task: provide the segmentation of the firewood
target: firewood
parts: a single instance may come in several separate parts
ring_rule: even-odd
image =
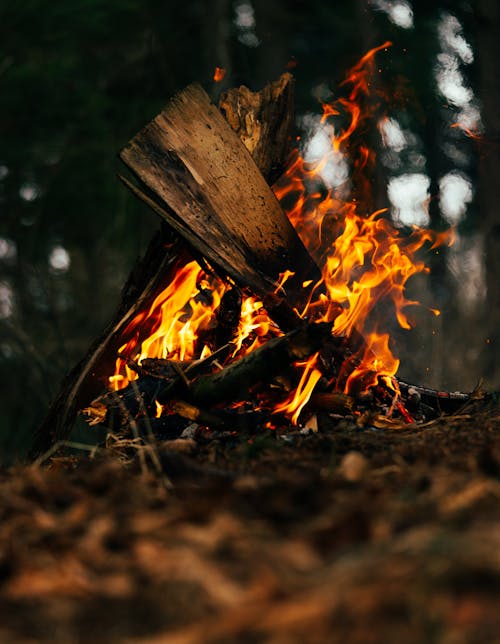
[[[172,278],[180,267],[190,259],[185,247],[172,233],[167,227],[163,226],[159,232],[155,234],[143,259],[136,265],[124,287],[119,307],[113,319],[101,336],[92,343],[86,355],[75,365],[62,382],[59,392],[52,403],[44,420],[35,433],[31,454],[32,458],[45,452],[55,443],[68,437],[77,412],[89,404],[108,384],[107,380],[123,340],[122,335],[128,324],[140,310],[149,306],[161,289],[164,281]]]
[[[200,363],[208,364],[208,359],[189,366],[184,373],[185,378],[177,377],[167,381],[148,375],[140,378],[119,392],[109,392],[95,400],[84,412],[90,417],[91,423],[100,422],[107,426],[115,427],[127,422],[127,418],[122,414],[124,407],[128,415],[134,416],[143,409],[150,414],[154,414],[156,401],[164,406],[182,398],[187,404],[203,408],[207,406],[211,407],[223,402],[230,403],[246,400],[250,389],[257,385],[265,385],[278,375],[287,372],[296,361],[304,360],[320,349],[325,342],[331,335],[331,325],[326,323],[307,323],[283,336],[272,339],[262,346],[217,372],[203,375],[192,379],[201,372]],[[109,410],[107,414],[103,413],[103,407]]]
[[[352,413],[354,406],[354,399],[348,395],[341,392],[314,392],[310,398],[309,405],[312,409],[341,414],[348,414]]]
[[[176,95],[159,115],[130,141],[121,153],[121,158],[149,191],[149,198],[156,202],[162,215],[170,225],[204,256],[212,266],[233,279],[238,285],[249,288],[260,298],[275,290],[280,273],[294,268],[296,274],[284,285],[288,300],[295,306],[304,306],[308,296],[301,284],[307,280],[319,281],[320,273],[286,216],[248,151],[199,85],[191,85]]]
[[[184,401],[178,400],[173,403],[172,409],[175,413],[184,418],[203,425],[208,425],[212,428],[217,428],[226,426],[227,422],[219,413],[209,412]]]
[[[206,344],[212,351],[221,347],[232,341],[236,335],[238,328],[241,315],[242,296],[241,289],[234,287],[226,291],[222,297],[220,303],[213,316],[214,326],[205,330],[200,330],[197,340],[197,346],[200,352]]]
[[[135,416],[143,408],[149,414],[155,414],[155,399],[162,404],[170,401],[172,396],[184,393],[189,387],[191,380],[210,370],[213,364],[219,360],[224,361],[235,346],[229,343],[203,359],[184,363],[165,360],[144,360],[145,367],[141,366],[142,371],[146,373],[119,391],[107,391],[95,399],[87,406],[82,409],[82,414],[86,415],[90,425],[101,423],[109,427],[119,426],[127,421],[120,410],[123,404],[130,415]],[[152,369],[147,368],[154,364]],[[164,368],[160,368],[163,362]]]
[[[181,266],[191,260],[191,253],[183,242],[166,223],[162,223],[160,231],[154,235],[142,260],[133,268],[124,288],[116,314],[106,329],[91,345],[87,353],[66,376],[42,424],[36,431],[31,452],[32,456],[46,452],[52,444],[68,436],[77,411],[88,405],[104,387],[122,341],[123,331],[139,310],[148,308],[156,296]],[[256,140],[255,132],[251,142],[259,154],[256,162],[268,181],[272,180],[272,168],[284,167],[289,147],[288,142],[293,124],[293,84],[289,81],[281,84],[278,92],[276,83],[272,91],[263,90],[260,112],[267,120],[267,126],[260,129],[261,145]],[[248,140],[246,128],[240,131],[240,123],[233,121],[237,133]],[[270,134],[278,130],[284,133],[279,137],[282,149]],[[266,110],[263,100],[273,100],[277,108]],[[287,133],[280,123],[286,123],[290,129]]]
[[[283,173],[285,169],[285,157],[283,152],[291,151],[292,145],[292,133],[294,124],[293,101],[293,78],[290,73],[285,73],[276,81],[268,84],[259,92],[253,92],[243,86],[236,89],[230,89],[221,96],[219,103],[220,110],[230,125],[250,152],[255,162],[270,184],[274,183]]]
[[[219,306],[215,314],[217,324],[214,333],[213,348],[218,348],[232,341],[236,334],[241,316],[242,296],[241,291],[236,288],[232,288],[224,293]]]
[[[294,362],[308,358],[315,352],[319,350],[325,340],[331,333],[331,325],[324,323],[318,324],[310,323],[285,335],[271,340],[257,349],[218,372],[202,376],[191,384],[188,394],[188,399],[199,404],[210,403],[211,405],[226,401],[238,401],[247,399],[249,388],[257,384],[265,384],[269,382],[277,375],[289,369]]]

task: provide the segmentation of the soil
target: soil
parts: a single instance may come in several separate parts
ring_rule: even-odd
[[[202,442],[188,439],[166,442],[151,451],[116,444],[91,456],[57,456],[42,464],[12,467],[0,475],[0,642],[108,642],[193,644],[198,643],[371,643],[412,642],[480,643],[500,641],[500,412],[497,408],[440,419],[423,427],[380,430],[360,429],[346,421],[321,420],[321,431],[305,435],[296,430],[279,435],[206,437]]]

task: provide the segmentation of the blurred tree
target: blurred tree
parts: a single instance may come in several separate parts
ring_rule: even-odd
[[[498,197],[496,179],[500,165],[500,70],[499,66],[500,54],[500,4],[495,0],[478,0],[475,4],[476,15],[478,67],[483,120],[485,129],[484,142],[481,146],[479,195],[481,210],[480,228],[484,235],[486,258],[486,287],[487,291],[482,328],[478,331],[478,335],[484,335],[486,342],[483,354],[484,373],[487,377],[489,386],[500,387],[500,288],[499,284],[500,266],[500,229]]]

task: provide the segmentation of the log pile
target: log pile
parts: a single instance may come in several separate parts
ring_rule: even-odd
[[[122,342],[122,335],[127,326],[139,311],[147,309],[180,268],[194,258],[204,261],[193,246],[189,246],[167,222],[162,222],[159,230],[152,239],[144,256],[133,269],[123,289],[120,302],[115,315],[106,329],[91,345],[87,353],[66,376],[44,420],[35,435],[32,450],[33,456],[43,453],[53,445],[69,436],[77,413],[90,404],[107,386],[107,378]],[[220,106],[226,118],[252,155],[264,178],[271,183],[284,172],[291,147],[293,122],[293,77],[285,73],[281,78],[265,87],[261,92],[253,93],[244,87],[230,90],[221,97]],[[291,325],[295,317],[279,298],[273,297],[273,304],[281,318],[288,318],[287,326]],[[155,200],[149,200],[143,189],[124,178],[128,185],[157,212],[159,207]],[[168,208],[163,204],[160,215]]]
[[[269,423],[268,407],[298,386],[296,363],[316,356],[320,377],[309,403],[310,410],[346,414],[355,412],[368,424],[377,425],[374,416],[389,410],[399,422],[408,423],[441,410],[439,396],[408,386],[390,388],[381,382],[355,398],[330,389],[331,382],[349,374],[363,350],[363,339],[332,337],[330,324],[302,320],[299,316],[311,293],[302,285],[318,283],[320,271],[282,210],[269,184],[279,177],[284,168],[292,139],[293,111],[292,77],[286,74],[257,94],[243,87],[224,94],[218,110],[199,85],[191,85],[175,96],[161,113],[129,142],[120,155],[130,173],[120,178],[131,191],[150,206],[164,220],[161,228],[126,284],[116,318],[69,375],[35,439],[34,453],[43,452],[58,440],[66,438],[76,413],[84,410],[92,423],[122,429],[138,422],[166,437],[178,436],[189,423],[232,430],[252,423],[256,428]],[[214,352],[207,358],[181,363],[168,360],[143,360],[139,365],[129,358],[129,366],[139,377],[122,390],[102,393],[128,324],[139,311],[147,310],[157,295],[192,258],[233,286],[225,294],[217,311],[210,344]],[[282,334],[246,356],[225,363],[234,350],[233,338],[239,320],[242,290],[261,298],[269,315]],[[446,396],[447,410],[463,405],[469,398]],[[278,284],[279,276],[292,268],[294,272],[283,286]],[[267,403],[262,404],[262,389],[266,390]]]

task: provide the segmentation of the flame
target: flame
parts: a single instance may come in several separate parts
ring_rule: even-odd
[[[156,414],[155,418],[160,418],[162,414],[164,407],[164,405],[162,405],[156,400],[155,399]]]
[[[337,186],[325,192],[316,188],[326,165],[349,160],[354,173],[362,178],[362,172],[374,164],[375,155],[365,144],[353,144],[352,137],[375,113],[375,108],[365,100],[370,96],[375,54],[392,46],[389,41],[367,52],[347,74],[341,86],[348,90],[348,94],[323,105],[322,124],[342,115],[348,118],[348,125],[337,130],[332,128],[331,147],[319,161],[308,165],[297,151],[285,176],[274,189],[277,197],[287,209],[287,214],[310,253],[323,268],[321,282],[314,286],[312,298],[301,316],[334,323],[334,334],[350,336],[354,331],[363,335],[365,341],[362,354],[348,365],[351,370],[347,377],[339,376],[337,385],[347,393],[357,387],[365,389],[376,383],[378,376],[393,377],[400,364],[390,350],[388,334],[377,332],[373,319],[380,302],[391,303],[398,323],[404,330],[412,327],[405,309],[419,303],[405,298],[404,293],[407,282],[414,274],[429,271],[423,261],[416,259],[417,252],[427,243],[433,248],[453,241],[452,232],[438,233],[415,227],[409,236],[404,236],[386,219],[382,218],[384,210],[368,214],[360,213],[357,201],[351,194],[352,184]],[[365,190],[366,181],[360,183]]]
[[[127,363],[130,359],[139,364],[146,358],[167,358],[171,360],[187,360],[206,357],[212,353],[210,346],[204,342],[200,347],[198,341],[203,331],[208,331],[215,323],[214,316],[223,295],[229,286],[216,277],[207,275],[196,262],[192,261],[179,270],[172,281],[155,299],[147,312],[139,312],[125,330],[124,335],[130,336],[128,341],[120,347],[115,365],[115,371],[108,381],[114,390],[122,389],[139,376]],[[261,345],[270,337],[281,335],[279,328],[272,322],[260,301],[254,297],[247,297],[243,300],[239,324],[233,342],[235,346],[232,357],[244,355]],[[282,276],[282,284],[291,276],[288,272]],[[141,332],[145,337],[140,341]]]
[[[392,355],[389,345],[389,334],[385,333],[381,334],[375,332],[365,335],[366,346],[359,366],[353,369],[347,379],[344,390],[347,393],[352,393],[357,389],[365,390],[372,386],[377,384],[381,377],[388,387],[394,390],[392,383],[392,378],[396,373],[399,367],[400,361]]]
[[[179,270],[172,281],[156,298],[148,311],[139,313],[126,328],[124,333],[132,337],[120,348],[114,374],[109,381],[116,390],[124,387],[132,380],[137,379],[137,374],[127,366],[127,359],[133,356],[133,360],[139,364],[144,358],[167,358],[175,360],[189,360],[195,355],[196,343],[201,330],[208,328],[214,313],[226,288],[223,282],[215,278],[207,276],[196,262],[192,261]],[[149,336],[144,339],[138,352],[140,331],[147,327],[151,328]],[[206,290],[210,296],[205,300],[202,296]]]
[[[297,387],[284,402],[275,407],[274,413],[283,413],[290,418],[293,425],[297,425],[299,416],[303,408],[307,403],[317,383],[322,376],[321,372],[315,367],[319,354],[320,353],[316,353],[305,362],[298,362],[294,365],[298,367],[303,367],[303,372]]]
[[[219,82],[223,80],[226,74],[226,69],[219,67],[215,67],[213,78],[214,82]]]
[[[367,318],[381,299],[387,297],[391,299],[395,308],[396,319],[402,328],[410,329],[411,325],[404,311],[406,307],[419,304],[415,301],[407,300],[404,295],[405,285],[409,278],[419,272],[429,272],[424,262],[413,259],[418,250],[428,241],[436,245],[449,239],[449,233],[441,234],[415,228],[409,237],[402,238],[399,232],[386,220],[378,217],[384,211],[378,211],[365,218],[353,214],[344,221],[344,229],[335,241],[326,261],[323,276],[330,300],[341,304],[345,307],[343,312],[335,318],[334,329],[336,333],[349,335],[354,328],[363,330]]]
[[[479,141],[483,141],[483,137],[480,133],[476,132],[470,128],[459,122],[457,122],[450,125],[450,127],[454,129],[458,128],[462,130],[466,136],[474,140]]]
[[[382,44],[369,50],[348,72],[341,86],[350,85],[351,89],[349,96],[349,101],[355,101],[361,93],[368,94],[369,92],[371,79],[374,69],[374,60],[375,54],[382,50],[386,50],[392,46],[392,41],[387,41]]]
[[[322,278],[318,284],[304,283],[310,294],[309,303],[300,314],[313,320],[333,323],[334,335],[362,338],[359,351],[337,367],[337,377],[331,386],[349,393],[364,390],[382,381],[391,389],[400,361],[392,354],[389,334],[378,330],[377,315],[382,305],[392,312],[401,328],[408,329],[412,326],[406,310],[419,303],[405,298],[405,287],[410,277],[429,270],[417,254],[426,244],[432,248],[453,241],[452,232],[438,233],[415,227],[409,235],[404,235],[383,216],[384,210],[371,213],[362,203],[369,203],[371,187],[367,175],[375,165],[375,154],[363,141],[362,135],[371,120],[378,123],[384,116],[378,88],[376,100],[372,100],[375,54],[392,46],[389,41],[368,51],[347,74],[340,86],[343,95],[323,103],[320,124],[328,134],[331,145],[323,158],[308,164],[296,149],[286,174],[273,189],[301,239],[322,270]],[[211,275],[207,275],[196,262],[191,262],[178,271],[173,281],[157,297],[149,309],[138,313],[125,330],[114,373],[109,379],[111,388],[121,389],[138,376],[131,367],[148,357],[184,360],[210,355],[212,348],[205,338],[216,323],[216,311],[229,285]],[[281,331],[269,317],[262,302],[247,294],[243,299],[239,323],[233,340],[234,348],[228,360],[233,360],[256,349],[270,338],[280,335]],[[274,411],[286,414],[295,425],[321,375],[316,354],[304,362],[295,365],[303,371],[298,386]],[[322,178],[326,170],[336,164],[350,166],[351,176],[326,189]],[[275,293],[280,292],[287,279],[293,275],[292,268],[279,276]],[[226,71],[216,67],[214,81],[221,81]]]
[[[240,320],[236,336],[234,340],[235,347],[232,356],[241,355],[246,355],[266,342],[269,337],[276,337],[283,334],[270,318],[265,310],[262,302],[254,297],[246,297],[242,304]],[[245,341],[250,341],[247,347],[244,346]]]

